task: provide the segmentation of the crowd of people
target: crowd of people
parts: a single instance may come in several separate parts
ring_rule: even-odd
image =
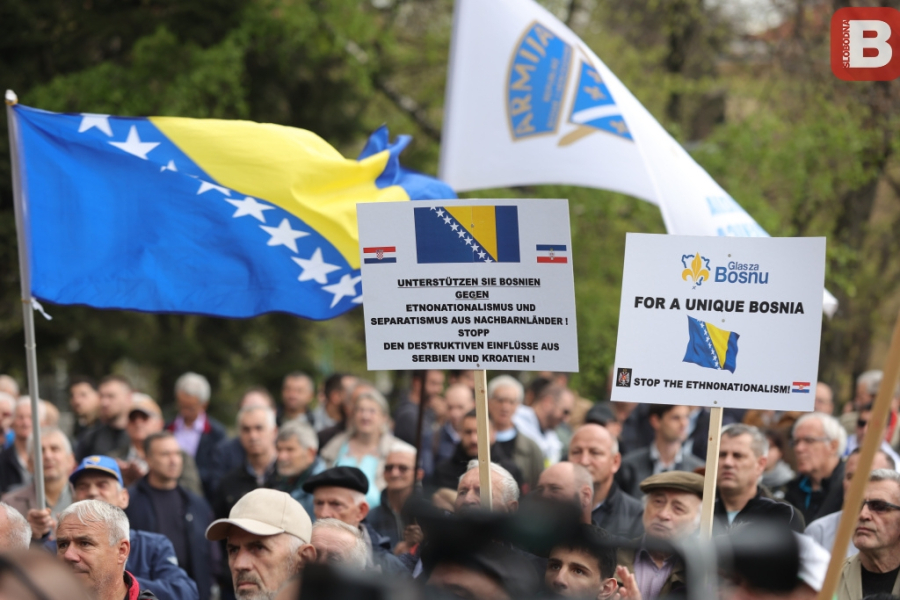
[[[40,400],[36,416],[13,378],[0,374],[0,501],[0,597],[192,600],[292,600],[296,598],[415,597],[419,594],[491,600],[554,597],[631,600],[707,596],[706,591],[728,599],[814,598],[822,587],[847,488],[855,472],[882,374],[865,372],[838,417],[829,386],[816,385],[814,413],[725,409],[720,444],[712,542],[698,538],[710,410],[698,407],[587,401],[570,388],[565,373],[540,373],[526,383],[506,374],[491,379],[487,385],[491,473],[491,509],[484,508],[477,458],[479,442],[472,371],[415,371],[393,407],[373,384],[350,374],[333,374],[319,384],[301,371],[285,375],[277,402],[265,387],[249,388],[238,401],[233,435],[207,411],[215,395],[204,375],[186,372],[175,382],[176,411],[167,423],[159,404],[120,375],[69,381],[71,431],[60,428],[60,408]],[[838,600],[882,599],[900,596],[900,500],[898,393],[868,483],[837,591]],[[37,500],[32,418],[38,420],[46,509]]]

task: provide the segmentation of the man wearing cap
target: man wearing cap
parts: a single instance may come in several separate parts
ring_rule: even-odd
[[[638,588],[643,600],[653,600],[673,594],[684,593],[686,580],[684,562],[672,553],[670,544],[686,541],[698,531],[703,488],[703,476],[692,472],[670,471],[650,476],[641,483],[640,489],[646,496],[643,524],[646,533],[640,540],[639,549],[620,549],[618,562],[634,573]]]
[[[200,600],[209,600],[212,581],[211,564],[212,544],[205,539],[205,532],[212,520],[212,510],[204,499],[180,486],[178,482],[182,467],[182,451],[171,432],[158,432],[149,435],[144,442],[148,473],[127,489],[131,499],[125,511],[134,529],[162,534],[172,543],[179,564],[197,584]]]
[[[136,392],[132,394],[133,402],[129,411],[126,429],[130,442],[129,447],[113,450],[108,455],[117,459],[125,486],[129,486],[146,475],[148,470],[144,449],[144,442],[148,436],[162,431],[164,423],[162,413],[157,403],[147,395]],[[188,490],[202,496],[203,492],[195,462],[189,455],[182,451],[182,469],[178,484]]]
[[[333,467],[309,478],[302,488],[313,495],[314,512],[317,519],[334,518],[359,529],[366,541],[367,549],[367,569],[380,571],[387,574],[394,573],[410,574],[400,560],[391,553],[390,539],[377,533],[365,520],[369,512],[369,506],[365,498],[369,488],[368,478],[360,469],[353,467]]]
[[[172,543],[163,535],[129,528],[130,552],[128,556],[128,570],[137,580],[142,590],[151,590],[159,599],[176,600],[198,600],[197,585],[179,565]],[[128,491],[124,488],[120,470],[115,460],[107,456],[95,455],[84,458],[69,478],[74,488],[74,500],[78,502],[84,500],[101,500],[124,511],[130,500]]]
[[[41,441],[45,496],[47,508],[39,511],[38,507],[34,482],[4,494],[1,499],[16,509],[28,519],[33,540],[39,540],[45,536],[53,537],[57,516],[72,503],[72,488],[67,477],[74,467],[74,458],[70,442],[63,432],[56,428],[48,428],[41,429]],[[28,465],[29,471],[34,472],[34,449],[33,438],[29,436],[28,446],[29,450]]]
[[[228,518],[214,521],[206,531],[206,538],[211,541],[225,540],[229,567],[236,596],[240,600],[264,600],[273,598],[280,588],[287,580],[301,572],[305,565],[316,561],[316,549],[310,544],[312,529],[311,519],[302,506],[287,493],[269,489],[256,489],[241,498],[230,511]]]

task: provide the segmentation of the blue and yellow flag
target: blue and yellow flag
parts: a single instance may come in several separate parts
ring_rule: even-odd
[[[516,206],[453,206],[414,208],[417,255],[417,263],[502,262],[520,262],[518,215]]]
[[[386,127],[374,132],[358,161],[346,159],[323,139],[308,131],[271,124],[164,117],[132,118],[85,114],[57,114],[18,105],[13,108],[22,187],[26,209],[33,296],[60,304],[83,304],[95,307],[244,317],[278,310],[313,319],[332,319],[362,302],[356,203],[455,198],[451,188],[437,180],[401,167],[398,155],[411,140],[405,135],[390,145]]]
[[[693,363],[703,367],[734,372],[736,367],[736,359],[738,351],[737,341],[741,337],[737,333],[721,329],[711,324],[688,316],[689,324],[689,340],[683,362]]]

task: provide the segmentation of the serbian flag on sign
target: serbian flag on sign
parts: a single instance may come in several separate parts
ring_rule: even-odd
[[[562,245],[537,244],[536,246],[538,263],[568,263],[567,245]]]
[[[364,247],[363,250],[364,260],[365,264],[392,263],[396,263],[396,248],[393,246],[384,246],[382,247]]]

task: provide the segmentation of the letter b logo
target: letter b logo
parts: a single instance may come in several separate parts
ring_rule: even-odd
[[[844,81],[887,81],[900,77],[900,11],[892,8],[840,8],[831,18],[831,66],[833,74]]]

